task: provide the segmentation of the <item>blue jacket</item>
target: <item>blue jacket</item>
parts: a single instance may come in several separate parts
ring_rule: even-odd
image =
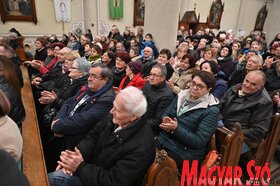
[[[207,152],[208,144],[217,127],[217,123],[219,114],[218,101],[214,96],[210,94],[208,98],[204,101],[198,104],[179,116],[177,114],[182,105],[189,90],[181,91],[164,113],[164,116],[168,116],[172,118],[176,117],[178,121],[178,126],[173,132],[169,132],[161,131],[158,139],[160,146],[171,151],[175,153],[183,159],[192,161],[196,159],[200,161],[203,160]]]
[[[149,42],[143,41],[142,42],[140,46],[140,54],[143,58],[144,54],[144,49],[145,47],[149,47],[152,48],[153,52],[153,57],[154,55],[155,59],[159,56],[159,53],[156,47],[154,42],[153,41]]]
[[[115,96],[111,83],[108,83],[98,91],[94,93],[87,89],[84,93],[79,92],[76,96],[72,97],[65,102],[57,114],[55,119],[60,119],[53,125],[52,132],[64,134],[68,148],[72,148],[76,146],[79,141],[84,138],[89,131],[94,128],[97,123],[109,112],[112,107]],[[74,108],[77,104],[85,95],[91,96],[84,102],[80,105],[72,116],[69,115]]]
[[[219,98],[217,99],[221,98],[222,98],[222,97],[227,90],[228,86],[227,88],[227,84],[226,81],[223,80],[224,76],[224,73],[221,71],[219,71],[215,76],[216,81],[215,86],[212,93],[214,97]]]

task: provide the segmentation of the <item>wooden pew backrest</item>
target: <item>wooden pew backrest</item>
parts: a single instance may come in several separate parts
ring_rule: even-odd
[[[159,151],[157,151],[157,153],[155,161],[150,167],[147,173],[146,174],[144,181],[143,186],[178,186],[179,184],[178,175],[178,171],[176,163],[172,158],[168,157],[166,152],[163,150]]]
[[[220,153],[222,157],[221,158],[220,165],[222,166],[226,166],[230,165],[235,166],[233,165],[238,165],[239,160],[243,142],[244,141],[244,137],[242,132],[240,128],[235,131],[232,131],[224,127],[218,127],[216,130],[215,134],[215,138],[216,150]]]
[[[267,162],[271,163],[279,141],[280,137],[280,114],[278,113],[276,113],[272,118],[271,125],[269,130],[265,138],[263,139],[262,140],[258,146],[258,148],[255,155],[255,164],[258,165],[264,165],[265,162]]]
[[[41,141],[39,129],[33,97],[29,76],[26,67],[22,66],[22,71],[24,79],[24,86],[22,89],[22,99],[26,112],[26,117],[22,125],[23,147],[23,154],[22,158],[23,170],[29,181],[31,186],[45,186],[49,185],[48,180],[44,157]]]

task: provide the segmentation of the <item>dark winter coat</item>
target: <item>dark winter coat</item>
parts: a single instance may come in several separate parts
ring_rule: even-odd
[[[90,130],[94,128],[99,121],[109,112],[112,107],[115,96],[114,92],[112,88],[111,83],[108,83],[98,91],[94,93],[89,90],[86,91],[81,94],[79,93],[66,101],[61,108],[57,114],[54,120],[59,119],[53,126],[52,131],[56,133],[64,134],[68,148],[72,148],[76,146],[86,135]],[[80,105],[78,107],[72,116],[70,114],[71,112],[79,102],[85,95],[89,95],[88,99]]]
[[[141,72],[141,76],[144,78],[148,76],[149,76],[150,72],[152,68],[157,62],[155,61],[153,56],[149,57],[148,59],[145,59],[143,56],[141,59],[142,64],[143,64]]]
[[[155,156],[154,136],[150,128],[146,123],[146,119],[142,117],[141,119],[135,121],[126,127],[114,133],[114,131],[118,126],[112,122],[112,115],[108,115],[87,135],[86,139],[82,140],[77,146],[81,153],[85,161],[78,166],[76,174],[80,179],[83,185],[114,186],[141,186],[143,182],[143,178],[150,165],[153,163]]]
[[[227,85],[226,81],[223,80],[224,74],[222,71],[219,71],[215,76],[216,81],[215,86],[212,93],[214,97],[218,98],[218,99],[222,97],[223,97],[223,96],[227,89],[228,88]]]
[[[24,107],[20,96],[14,88],[5,80],[3,76],[0,76],[0,89],[5,92],[11,104],[11,109],[8,115],[15,123],[19,124],[24,120],[26,115]]]
[[[276,90],[280,89],[280,77],[277,72],[276,68],[272,68],[274,69],[267,70],[265,74],[266,74],[266,81],[265,86],[266,90],[270,92]]]
[[[220,67],[220,71],[221,69],[225,74],[224,80],[228,81],[229,78],[231,74],[234,70],[234,63],[232,58],[230,57],[222,58],[218,57],[217,60]]]
[[[230,77],[228,83],[227,81],[228,87],[230,87],[236,85],[243,82],[243,80],[244,80],[247,73],[246,72],[246,68],[244,67],[242,68],[241,68],[238,70],[232,73],[232,75]]]
[[[273,104],[271,99],[269,95],[265,89],[260,90],[254,94],[240,97],[237,92],[241,89],[240,83],[238,85],[231,87],[225,94],[221,102],[221,113],[223,117],[224,123],[225,126],[231,129],[237,121],[241,124],[241,127],[245,137],[244,141],[253,145],[257,145],[260,140],[264,138],[266,134],[269,129],[273,112]]]
[[[198,104],[190,109],[179,116],[178,115],[179,110],[183,105],[187,95],[190,89],[181,91],[164,113],[163,116],[168,116],[172,118],[176,117],[178,121],[178,125],[176,129],[172,132],[161,131],[158,137],[158,140],[161,147],[170,151],[171,151],[179,156],[184,160],[195,160],[202,161],[207,153],[208,148],[208,144],[212,136],[215,132],[217,126],[219,113],[218,102],[214,96],[210,94],[207,100]]]
[[[113,87],[119,87],[120,84],[122,80],[126,75],[126,71],[125,69],[121,71],[116,70],[115,66],[112,70],[113,72],[113,84],[112,82]]]
[[[162,115],[169,105],[170,105],[174,98],[174,94],[165,81],[159,85],[155,86],[150,84],[148,81],[143,89],[143,92],[146,97],[148,104],[148,108],[146,113],[147,117],[147,122],[152,129],[155,135],[157,135],[159,131],[160,130],[159,125],[162,121]]]

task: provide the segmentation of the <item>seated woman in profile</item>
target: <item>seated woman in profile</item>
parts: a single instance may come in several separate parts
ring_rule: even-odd
[[[200,70],[208,71],[214,75],[216,81],[215,86],[212,91],[213,96],[219,99],[222,98],[227,89],[227,85],[226,81],[223,80],[224,77],[224,73],[219,69],[219,67],[217,63],[211,60],[212,61],[206,61],[202,62],[200,66]]]
[[[129,62],[126,68],[126,75],[122,80],[118,89],[118,91],[119,91],[129,86],[133,86],[138,88],[141,89],[143,88],[146,82],[141,76],[142,62],[140,61],[135,61],[133,62]]]
[[[7,115],[11,109],[11,105],[9,100],[5,93],[0,89],[0,140],[0,149],[2,149],[8,152],[17,162],[20,160],[22,153],[23,144],[23,140],[18,127],[16,123]]]
[[[162,130],[157,139],[157,147],[161,149],[165,149],[170,157],[172,157],[176,162],[179,169],[181,169],[184,160],[198,160],[200,163],[204,158],[207,152],[207,147],[210,140],[216,129],[219,115],[218,101],[211,93],[211,92],[215,86],[215,78],[211,73],[204,71],[199,71],[193,75],[190,85],[190,89],[181,91],[164,113],[162,122],[159,126]]]

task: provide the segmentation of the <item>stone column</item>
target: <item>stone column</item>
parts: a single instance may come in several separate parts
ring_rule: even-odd
[[[159,51],[163,48],[167,48],[171,50],[171,52],[174,52],[176,44],[176,41],[178,24],[180,9],[181,0],[146,0],[145,3],[145,13],[144,28],[144,32],[145,34],[150,33],[152,34],[156,43],[156,45]]]

